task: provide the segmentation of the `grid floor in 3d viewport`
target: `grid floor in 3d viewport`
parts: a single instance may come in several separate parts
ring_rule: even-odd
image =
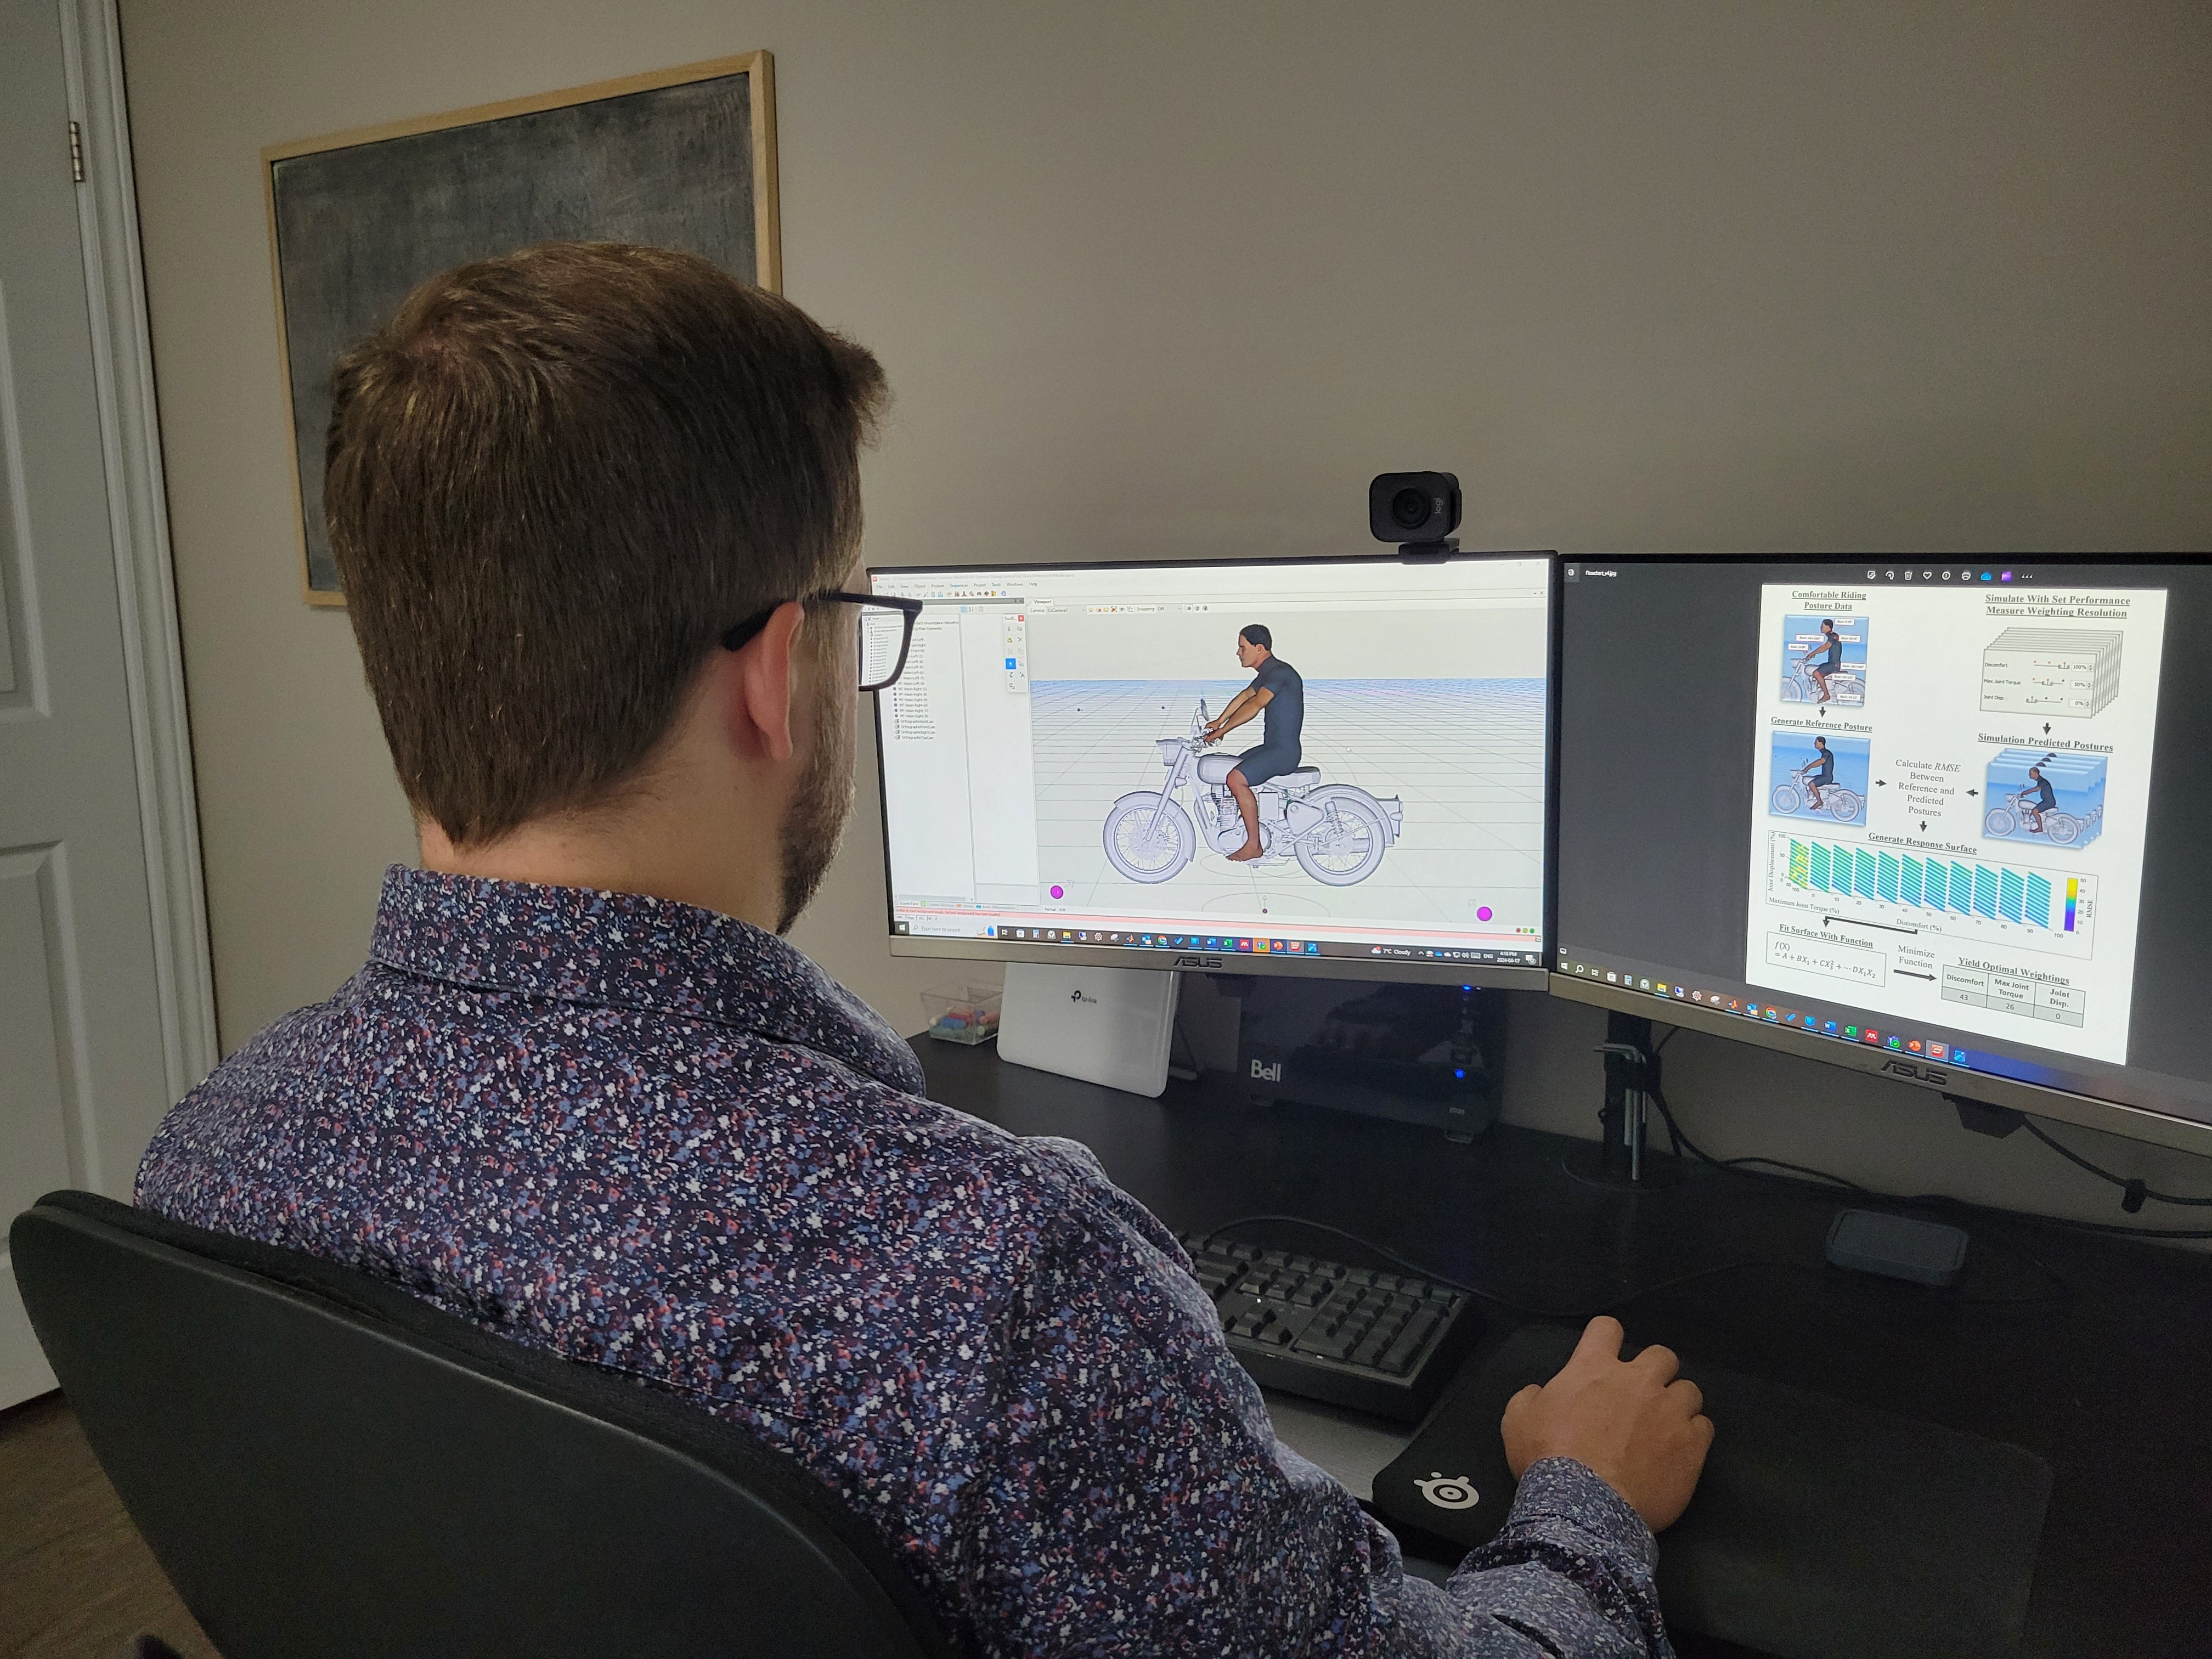
[[[1154,739],[1186,734],[1200,696],[1216,714],[1247,681],[1036,681],[1031,688],[1041,881],[1062,886],[1067,903],[1145,914],[1169,910],[1232,917],[1345,918],[1425,924],[1472,921],[1480,904],[1506,914],[1539,915],[1542,860],[1544,690],[1539,679],[1307,681],[1303,763],[1320,769],[1322,783],[1346,782],[1404,802],[1401,836],[1374,876],[1352,888],[1333,889],[1313,880],[1292,860],[1262,870],[1233,865],[1204,848],[1188,868],[1169,882],[1148,885],[1124,878],[1107,861],[1100,835],[1111,802],[1131,791],[1158,788],[1167,775]],[[1231,733],[1218,750],[1235,753],[1260,742],[1261,717]]]

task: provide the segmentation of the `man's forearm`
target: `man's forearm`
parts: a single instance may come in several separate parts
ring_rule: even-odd
[[[1496,1621],[1544,1652],[1655,1659],[1670,1655],[1652,1578],[1656,1548],[1650,1533],[1632,1508],[1584,1466],[1565,1458],[1552,1458],[1530,1467],[1506,1525],[1492,1542],[1469,1555],[1455,1574],[1446,1593],[1472,1631]]]

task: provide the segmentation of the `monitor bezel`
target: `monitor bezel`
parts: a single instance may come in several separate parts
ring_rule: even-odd
[[[870,563],[868,574],[949,575],[1033,568],[1061,571],[1297,565],[1429,564],[1510,560],[1544,560],[1547,627],[1542,933],[1534,964],[1497,964],[1412,959],[1178,951],[1154,948],[915,936],[897,933],[888,833],[888,802],[882,736],[882,693],[871,694],[884,885],[885,937],[893,957],[1275,975],[1395,982],[1461,984],[1491,989],[1544,992],[1553,977],[1547,966],[1556,934],[1557,784],[1559,690],[1560,556],[1556,550],[1458,550],[1447,554],[1413,554],[1391,550],[1340,555],[1259,555],[1185,559]]]
[[[2203,1156],[2212,1157],[2212,1125],[2120,1102],[1929,1061],[1711,1009],[1651,994],[1553,971],[1549,974],[1551,994],[1565,1000],[1643,1016],[1668,1026],[1693,1030],[1903,1083],[1951,1098],[2020,1109],[2033,1115]]]
[[[1569,1000],[1638,1015],[1936,1092],[1945,1097],[2021,1110],[2031,1115],[2202,1156],[2212,1156],[2212,1124],[2075,1090],[2030,1083],[1976,1069],[1946,1066],[1677,1000],[1553,969],[1548,973],[1550,994]],[[2039,564],[2182,566],[2204,563],[2210,555],[2147,552],[1869,552],[1846,550],[1830,552],[1601,553],[1566,555],[1555,563],[1553,720],[1560,722],[1564,691],[1555,675],[1564,643],[1564,562],[1663,564],[1816,564],[1867,559],[1890,565],[1980,563],[2004,560]],[[1547,891],[1554,908],[1547,933],[1559,938],[1556,908],[1563,882],[1555,825]],[[1555,728],[1549,799],[1556,811],[1559,793],[1558,733]]]

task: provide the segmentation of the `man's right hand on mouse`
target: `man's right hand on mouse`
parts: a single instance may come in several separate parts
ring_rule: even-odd
[[[1629,1362],[1619,1358],[1625,1332],[1617,1319],[1603,1316],[1590,1321],[1572,1357],[1549,1383],[1522,1388],[1508,1403],[1501,1425],[1508,1464],[1516,1480],[1545,1457],[1565,1456],[1583,1463],[1625,1498],[1656,1534],[1675,1522],[1690,1501],[1715,1432],[1696,1383],[1678,1377],[1679,1363],[1674,1352],[1659,1346],[1647,1346]]]

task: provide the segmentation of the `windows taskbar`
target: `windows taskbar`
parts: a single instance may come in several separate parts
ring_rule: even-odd
[[[1420,961],[1496,966],[1542,966],[1540,953],[1532,950],[1370,944],[1320,940],[1277,934],[1203,933],[1136,929],[1068,928],[987,925],[980,934],[911,934],[908,922],[896,921],[893,929],[899,936],[951,938],[1031,944],[1216,953],[1224,955],[1286,956],[1313,959]]]
[[[1988,1070],[2011,1070],[1994,1065],[1995,1057],[1985,1053],[1973,1054],[1948,1040],[1886,1029],[1769,1001],[1760,993],[1714,989],[1578,959],[1563,951],[1553,971],[1565,976],[1585,978],[1672,1003],[1679,1002],[1766,1024],[1788,1026],[1811,1034],[1899,1054],[1923,1057],[1971,1070],[1978,1063]]]

